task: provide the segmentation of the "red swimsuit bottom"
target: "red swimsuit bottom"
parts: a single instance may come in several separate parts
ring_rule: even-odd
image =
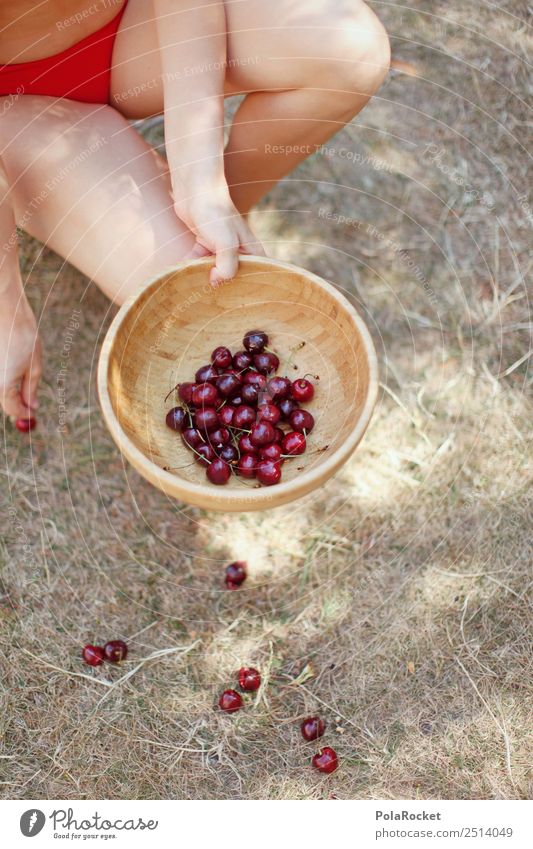
[[[65,50],[53,56],[33,61],[0,65],[0,96],[30,94],[72,99],[79,102],[109,104],[112,57],[114,42],[123,13],[127,4],[126,0],[117,15],[102,28]]]

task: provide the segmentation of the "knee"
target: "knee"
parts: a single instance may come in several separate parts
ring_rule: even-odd
[[[387,75],[390,65],[390,43],[387,33],[377,16],[362,2],[356,4],[353,10],[330,20],[336,20],[336,28],[328,30],[328,50],[322,53],[326,58],[326,64],[330,66],[327,73],[332,76],[332,86],[355,97],[372,96],[379,88]]]

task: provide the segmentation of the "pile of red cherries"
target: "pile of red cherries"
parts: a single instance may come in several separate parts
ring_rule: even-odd
[[[243,349],[233,354],[228,347],[219,346],[211,353],[211,362],[196,370],[195,381],[180,383],[175,387],[181,404],[172,408],[166,415],[166,423],[169,428],[180,433],[185,444],[194,453],[195,461],[206,468],[206,477],[212,484],[225,485],[234,473],[244,479],[255,479],[259,485],[269,486],[280,483],[284,461],[306,452],[308,434],[312,431],[315,423],[311,413],[300,406],[314,397],[314,387],[307,376],[293,380],[276,374],[280,362],[278,356],[268,348],[268,334],[261,330],[251,330],[244,335]]]

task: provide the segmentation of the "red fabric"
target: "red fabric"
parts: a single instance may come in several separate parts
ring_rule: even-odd
[[[69,48],[53,56],[29,62],[0,65],[0,95],[31,94],[73,99],[80,102],[105,104],[109,103],[112,55],[115,37],[125,8],[127,4],[126,0],[118,14],[102,28]]]

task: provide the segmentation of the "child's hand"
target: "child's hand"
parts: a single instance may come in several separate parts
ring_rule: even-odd
[[[210,197],[207,202],[205,194],[186,203],[175,201],[174,205],[177,216],[189,227],[197,239],[191,252],[190,257],[200,257],[215,254],[215,264],[210,274],[210,282],[214,287],[235,276],[238,266],[238,253],[265,255],[265,251],[250,229],[247,223],[234,206],[226,189]]]
[[[37,390],[42,371],[42,353],[35,318],[29,306],[25,304],[18,307],[14,316],[9,310],[4,314],[0,314],[0,403],[6,415],[18,418],[29,418],[38,405]]]

